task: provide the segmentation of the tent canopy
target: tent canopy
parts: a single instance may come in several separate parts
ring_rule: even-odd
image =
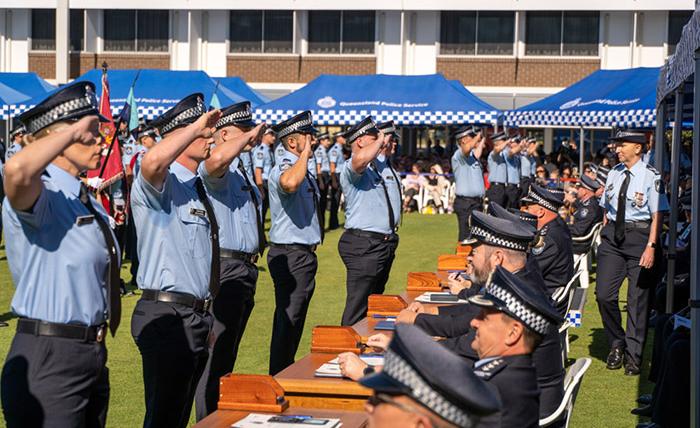
[[[32,72],[25,73],[3,72],[0,75],[0,111],[2,115],[13,114],[11,107],[16,104],[21,103],[36,97],[42,97],[55,88],[36,74]]]
[[[208,106],[215,91],[222,106],[244,101],[244,97],[221,85],[217,86],[216,82],[203,71],[179,71],[144,69],[140,70],[115,70],[108,70],[108,79],[110,87],[110,99],[113,115],[118,115],[124,105],[130,89],[135,82],[134,95],[138,110],[139,116],[150,120],[160,115],[176,104],[184,97],[200,91],[203,95]],[[75,79],[75,81],[89,81],[95,84],[98,97],[101,93],[101,86],[102,70],[94,69]],[[17,110],[21,112],[29,108],[31,104],[41,100],[33,99],[26,104],[17,106]]]
[[[252,108],[269,102],[270,100],[249,86],[242,78],[235,76],[231,76],[229,77],[214,77],[213,79],[221,85],[234,93],[239,95],[251,102]]]
[[[499,115],[498,111],[466,90],[457,88],[440,74],[416,76],[402,76],[377,74],[351,76],[341,75],[321,75],[297,91],[257,108],[256,119],[274,123],[306,110],[312,111],[315,123],[319,125],[340,125],[356,123],[370,114],[378,121],[394,120],[397,125],[439,125],[473,123],[495,123]]]
[[[536,126],[615,127],[653,127],[655,123],[655,111],[656,89],[660,68],[633,68],[621,70],[599,70],[560,92],[518,109],[506,112],[506,125]]]
[[[677,88],[694,74],[695,69],[694,56],[695,51],[700,47],[700,10],[696,9],[688,22],[684,27],[679,42],[676,46],[675,54],[668,58],[666,63],[662,68],[658,80],[656,101],[657,105],[663,101],[665,97]]]

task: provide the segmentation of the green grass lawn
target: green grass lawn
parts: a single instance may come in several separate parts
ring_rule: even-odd
[[[606,428],[634,426],[638,420],[628,412],[635,406],[635,398],[641,393],[651,391],[651,385],[645,380],[649,359],[646,358],[643,377],[625,377],[621,371],[606,371],[604,360],[607,354],[607,344],[595,303],[592,283],[581,328],[571,330],[571,358],[593,356],[593,364],[584,378],[573,416],[573,427],[602,427]],[[108,338],[109,359],[108,364],[111,375],[111,398],[107,426],[112,427],[136,427],[141,425],[144,412],[141,366],[139,353],[130,335],[129,319],[138,296],[130,296],[123,299],[124,318],[116,338]],[[401,293],[405,288],[407,273],[411,271],[430,271],[435,269],[438,254],[453,253],[456,234],[455,218],[451,215],[426,216],[411,213],[405,216],[400,232],[401,240],[386,293]],[[341,231],[327,232],[325,242],[318,250],[319,269],[316,279],[316,289],[308,314],[304,335],[297,358],[309,352],[311,328],[317,324],[339,325],[345,298],[345,271],[337,251],[337,244]],[[256,303],[241,346],[235,372],[263,374],[267,372],[274,299],[272,284],[265,261],[261,261]],[[9,312],[13,288],[3,250],[0,265],[0,320],[10,321],[10,327],[0,329],[0,360],[4,360],[14,333],[15,320]],[[124,278],[129,279],[128,265],[121,271]]]

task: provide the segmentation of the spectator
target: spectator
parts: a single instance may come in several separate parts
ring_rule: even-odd
[[[403,208],[404,212],[411,212],[416,204],[414,197],[419,194],[421,188],[425,183],[425,178],[420,174],[423,172],[420,163],[413,163],[411,170],[402,181],[402,185],[404,190]]]
[[[437,164],[431,166],[430,170],[430,174],[427,179],[426,190],[430,195],[439,213],[444,213],[448,207],[443,206],[442,196],[447,189],[449,188],[450,184],[449,180],[444,176],[442,167]]]

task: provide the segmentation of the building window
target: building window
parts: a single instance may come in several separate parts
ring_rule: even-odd
[[[688,22],[692,16],[693,12],[691,11],[669,11],[668,30],[668,55],[675,53],[676,47],[680,40],[683,28]]]
[[[230,11],[229,52],[234,53],[293,53],[293,27],[294,19],[292,11]]]
[[[54,9],[32,9],[31,14],[31,49],[41,51],[51,51],[55,50],[55,24],[56,18]]]
[[[169,40],[169,12],[165,10],[104,10],[104,51],[149,52],[167,52]]]
[[[74,52],[79,52],[84,50],[84,9],[70,9],[70,50]]]
[[[562,12],[539,11],[526,13],[526,34],[525,38],[526,46],[525,51],[526,55],[539,56],[597,56],[599,39],[599,12]]]
[[[515,12],[496,12],[484,11],[480,12],[444,11],[441,15],[440,40],[440,55],[512,55],[515,33]]]
[[[309,11],[309,20],[308,52],[312,54],[373,54],[375,41],[375,11]]]

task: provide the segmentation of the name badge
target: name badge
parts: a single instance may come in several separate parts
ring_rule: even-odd
[[[76,224],[79,226],[88,225],[86,224],[91,224],[95,221],[94,215],[86,215],[82,216],[78,216],[76,220]]]
[[[190,208],[190,214],[198,217],[202,217],[202,218],[206,217],[206,210],[199,209],[195,208]]]

